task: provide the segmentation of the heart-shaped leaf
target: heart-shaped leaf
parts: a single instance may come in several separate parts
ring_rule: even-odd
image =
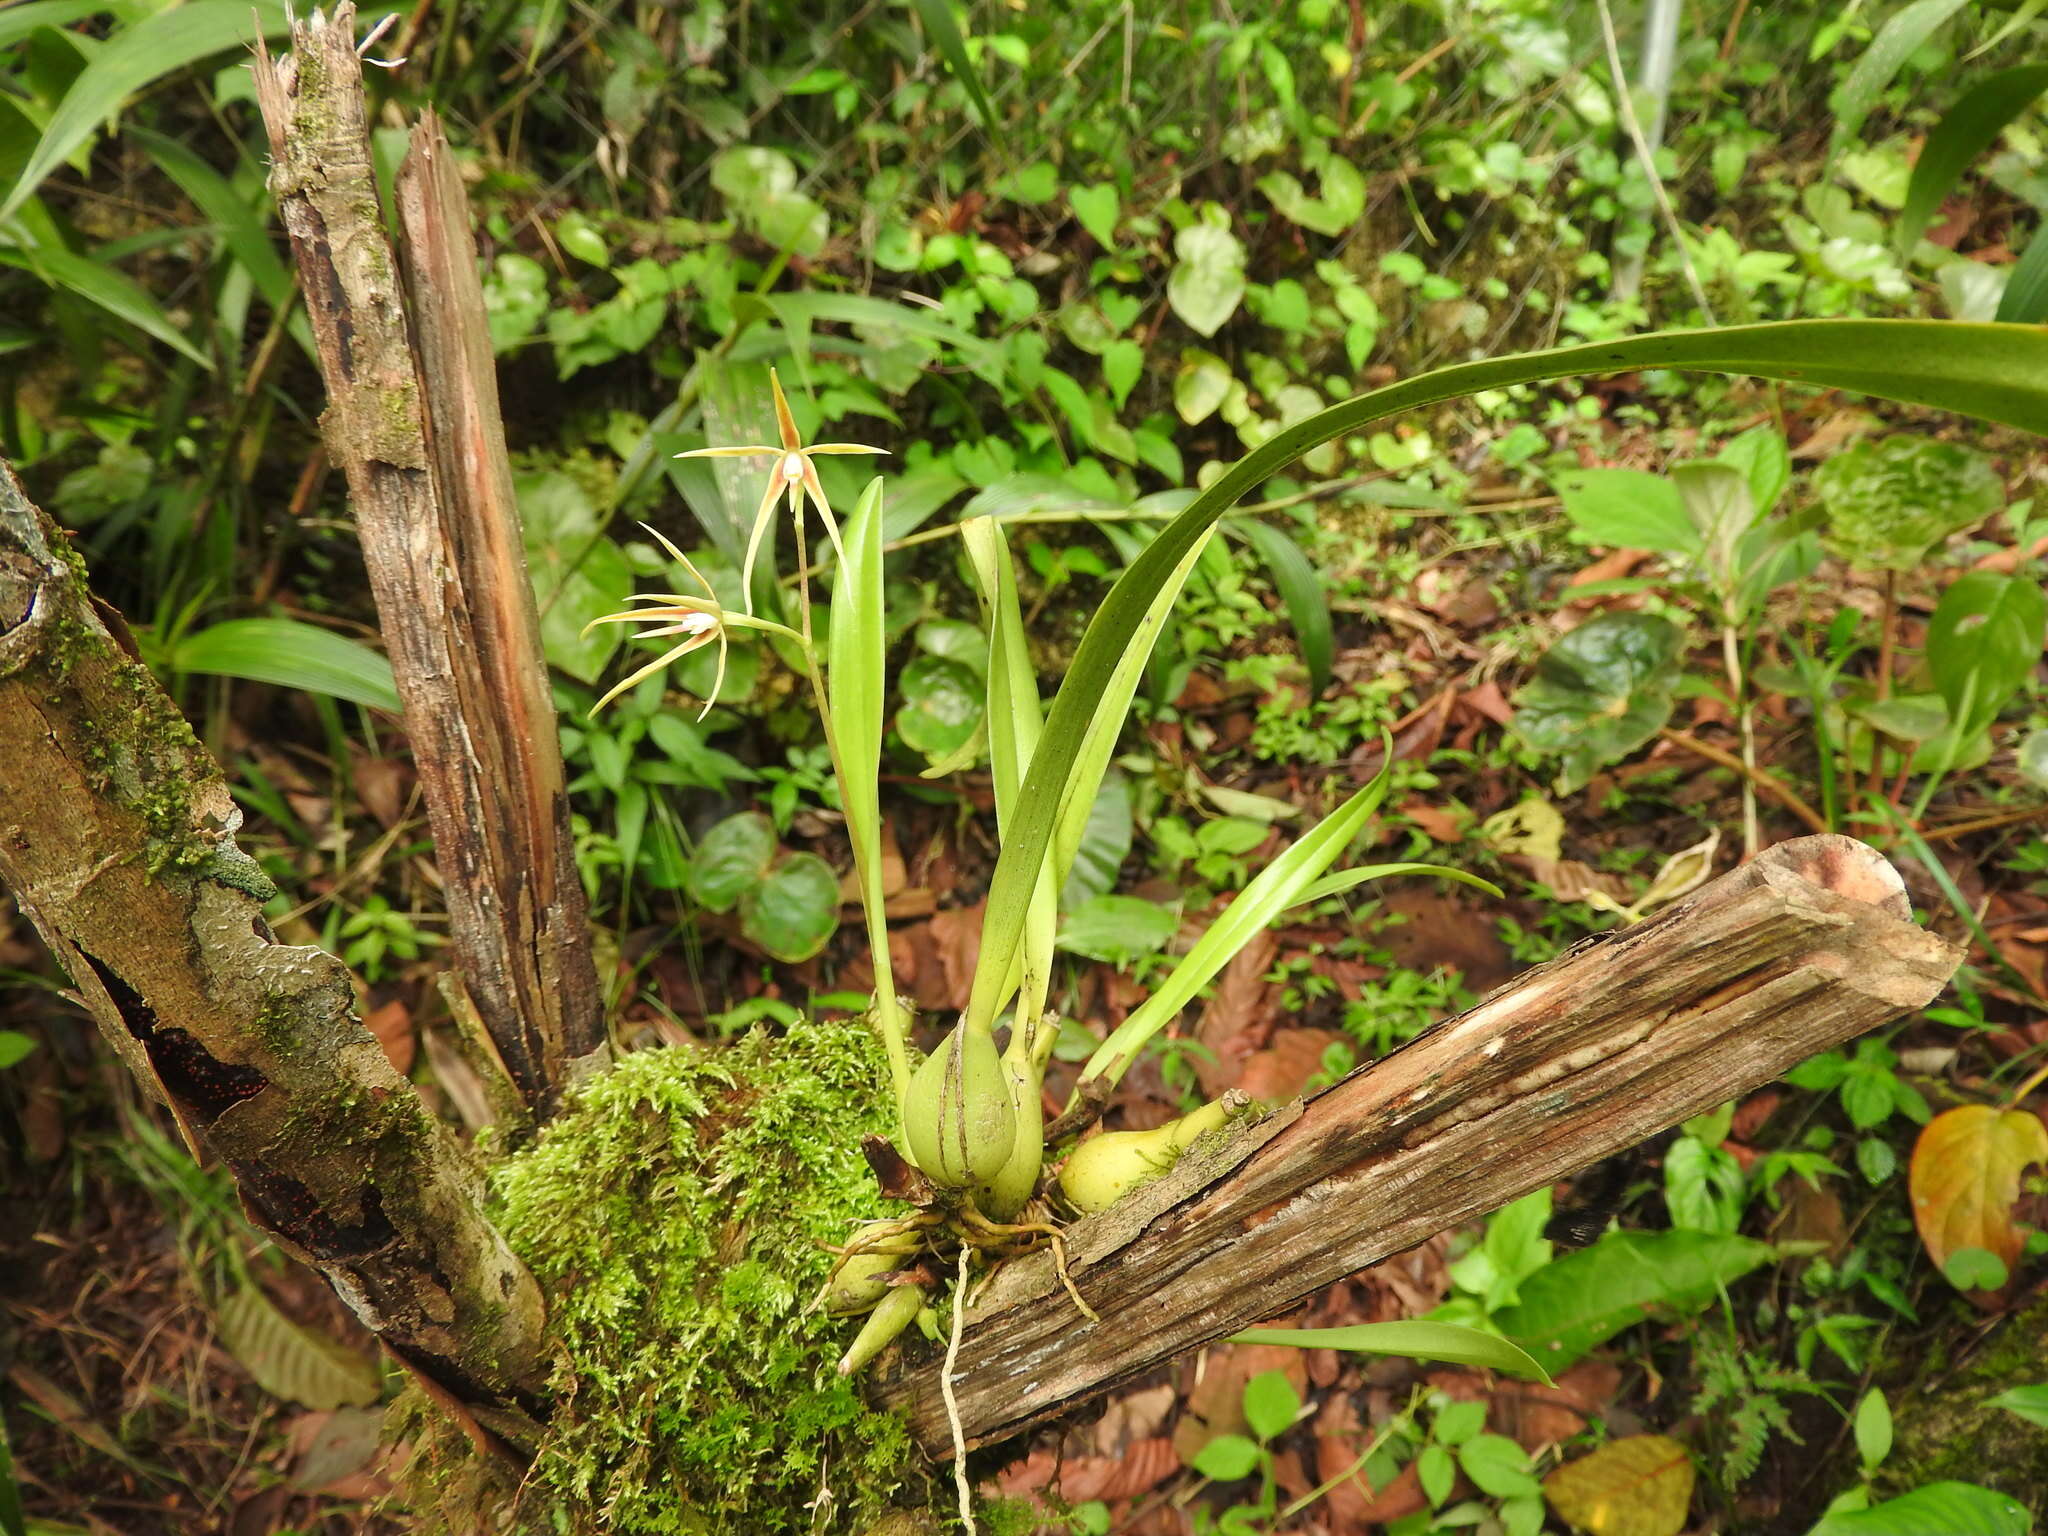
[[[1120,211],[1119,197],[1115,186],[1105,184],[1068,189],[1069,203],[1078,221],[1106,252],[1115,249],[1115,233]]]
[[[1183,421],[1190,425],[1198,424],[1216,411],[1229,395],[1233,377],[1228,364],[1214,354],[1198,347],[1184,350],[1174,384],[1174,405]]]
[[[1926,648],[1928,667],[1959,738],[1974,736],[1987,729],[2032,674],[2048,636],[2048,600],[2036,580],[1978,570],[1951,582],[1929,623]]]
[[[1531,746],[1562,760],[1561,792],[1568,793],[1582,786],[1599,768],[1624,757],[1655,735],[1671,715],[1682,650],[1682,631],[1667,619],[1647,613],[1602,614],[1559,639],[1537,666],[1533,680],[1515,694],[1513,729]]]
[[[742,930],[748,938],[777,960],[795,964],[820,952],[838,927],[841,883],[839,875],[822,858],[804,851],[788,855],[760,882],[750,887],[739,899]]]
[[[2034,1113],[1968,1104],[1938,1115],[1921,1130],[1911,1160],[1909,1186],[1916,1225],[1934,1263],[1945,1270],[1952,1255],[1973,1247],[1995,1255],[2009,1272],[2020,1256],[2025,1239],[2012,1218],[2023,1169],[2035,1162],[2048,1162],[2048,1128]]]
[[[929,654],[916,657],[904,667],[898,682],[904,702],[894,718],[897,729],[905,744],[929,757],[938,759],[963,747],[983,724],[985,710],[983,685],[974,671],[959,661]]]
[[[698,905],[714,912],[728,912],[746,891],[759,883],[766,874],[778,846],[773,824],[766,815],[747,811],[727,818],[714,825],[702,838],[692,860],[691,893]]]
[[[1612,1441],[1586,1456],[1557,1468],[1544,1480],[1543,1491],[1552,1509],[1576,1529],[1592,1536],[1675,1536],[1685,1525],[1696,1474],[1686,1449],[1676,1441],[1661,1435],[1635,1435]]]
[[[1987,457],[1974,449],[1903,433],[1861,443],[1831,458],[1816,474],[1813,482],[1827,513],[1829,549],[1859,568],[1904,571],[1914,568],[1936,542],[1989,516],[2004,503],[2004,485]]]
[[[1168,300],[1172,309],[1189,327],[1204,337],[1212,336],[1237,310],[1245,292],[1245,249],[1228,227],[1204,221],[1181,230],[1175,240],[1176,263],[1168,281]]]

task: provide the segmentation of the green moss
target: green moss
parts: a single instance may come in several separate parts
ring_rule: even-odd
[[[584,1087],[535,1142],[493,1170],[498,1221],[550,1295],[550,1331],[563,1347],[559,1405],[522,1500],[537,1529],[596,1530],[621,1536],[863,1529],[904,1492],[921,1505],[916,1456],[899,1421],[873,1411],[833,1369],[847,1327],[809,1308],[832,1262],[817,1244],[839,1238],[876,1207],[873,1180],[858,1149],[861,1133],[883,1129],[883,1063],[873,1039],[861,1025],[808,1023],[775,1040],[757,1036],[715,1055],[671,1049],[636,1053]],[[827,1519],[815,1505],[823,1491],[834,1503]]]

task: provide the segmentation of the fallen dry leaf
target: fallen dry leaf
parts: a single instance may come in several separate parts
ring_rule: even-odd
[[[1588,1455],[1557,1469],[1544,1480],[1544,1493],[1552,1508],[1575,1528],[1592,1536],[1676,1536],[1685,1524],[1696,1472],[1683,1446],[1666,1436],[1642,1435],[1616,1440]]]
[[[417,1042],[409,1008],[402,999],[394,999],[369,1011],[363,1019],[364,1025],[379,1042],[392,1066],[401,1076],[409,1075],[416,1058]]]
[[[1182,1469],[1182,1461],[1171,1438],[1158,1436],[1134,1442],[1118,1455],[1070,1458],[1059,1469],[1058,1487],[1061,1498],[1072,1504],[1096,1500],[1107,1501],[1142,1496]]]
[[[2038,1117],[2024,1111],[2002,1111],[1987,1105],[1966,1105],[1938,1115],[1921,1130],[1912,1155],[1909,1184],[1916,1225],[1936,1266],[1945,1270],[1951,1255],[1970,1247],[1994,1253],[2011,1272],[2025,1241],[2013,1219],[2013,1208],[2019,1197],[2021,1172],[2032,1163],[2048,1163],[2048,1129]]]
[[[1235,1085],[1257,1102],[1282,1103],[1299,1096],[1308,1080],[1325,1070],[1325,1054],[1331,1046],[1347,1043],[1347,1036],[1321,1029],[1283,1029],[1275,1031],[1267,1048],[1254,1052],[1245,1062]]]
[[[985,902],[979,902],[971,907],[945,909],[934,913],[928,925],[944,977],[947,1000],[942,1006],[946,1011],[963,1011],[968,1005],[974,968],[979,956]]]

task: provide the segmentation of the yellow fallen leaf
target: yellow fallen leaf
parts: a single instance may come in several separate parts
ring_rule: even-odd
[[[1676,1536],[1686,1522],[1696,1472],[1684,1447],[1674,1440],[1660,1435],[1639,1435],[1616,1440],[1582,1458],[1558,1468],[1543,1481],[1544,1493],[1553,1510],[1574,1528],[1591,1536]]]
[[[1911,1159],[1909,1185],[1916,1225],[1934,1263],[1945,1272],[1950,1256],[1966,1247],[1995,1253],[2010,1273],[2020,1257],[2025,1239],[2011,1216],[2019,1195],[2021,1172],[2032,1162],[2048,1163],[2048,1126],[2030,1112],[1970,1104],[1944,1112],[1922,1128]]]

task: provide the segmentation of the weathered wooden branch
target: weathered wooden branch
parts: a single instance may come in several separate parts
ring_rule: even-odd
[[[1043,1255],[1008,1267],[969,1313],[954,1385],[969,1444],[999,1440],[1088,1400],[1187,1351],[1284,1312],[1318,1288],[1557,1180],[1692,1115],[1774,1080],[1798,1061],[1928,1002],[1960,963],[1961,950],[1914,925],[1899,877],[1875,850],[1840,836],[1814,836],[1781,845],[1647,921],[1577,948],[1505,986],[1477,1006],[1310,1099],[1267,1116],[1066,1234],[1070,1273],[1102,1321],[1082,1318]],[[883,1371],[877,1397],[907,1414],[920,1441],[936,1456],[951,1446],[935,1351],[913,1345]]]
[[[295,1257],[318,1270],[395,1355],[502,1435],[528,1441],[547,1377],[542,1298],[533,1280],[483,1214],[481,1173],[357,1019],[347,970],[322,950],[278,944],[261,913],[271,882],[233,840],[241,816],[217,769],[146,667],[123,649],[95,609],[80,559],[0,462],[0,875],[72,979],[115,1052],[170,1105],[195,1148],[207,1147],[233,1172],[249,1215]]]
[[[506,1069],[538,1116],[546,1117],[566,1081],[603,1057],[606,1039],[581,884],[573,862],[562,762],[509,469],[467,204],[446,142],[431,115],[417,129],[398,187],[418,348],[378,209],[351,4],[294,24],[291,54],[274,61],[260,46],[254,78],[272,149],[271,184],[297,260],[330,402],[322,424],[331,457],[344,468],[429,816],[448,909],[452,944],[466,987]]]

